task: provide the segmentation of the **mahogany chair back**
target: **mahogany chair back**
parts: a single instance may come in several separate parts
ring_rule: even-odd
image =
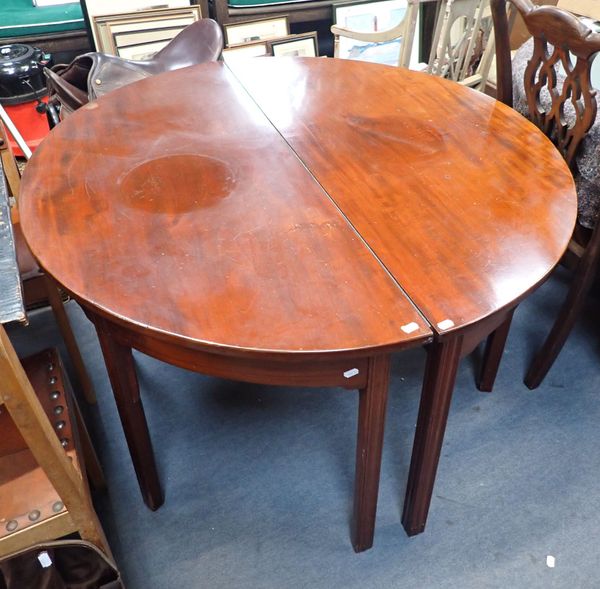
[[[527,115],[555,144],[571,168],[577,183],[579,173],[576,158],[596,120],[597,110],[596,91],[591,84],[591,69],[594,58],[600,50],[600,34],[594,32],[571,13],[553,6],[537,6],[529,0],[508,0],[511,6],[519,12],[533,40],[533,53],[526,66],[523,83],[527,106]],[[534,359],[525,378],[525,384],[532,389],[539,386],[562,349],[582,308],[597,271],[600,260],[600,230],[597,221],[598,210],[593,212],[596,217],[593,228],[577,226],[565,258],[575,260],[573,276],[569,291],[550,332]],[[514,86],[513,73],[509,41],[510,22],[514,15],[507,11],[507,0],[491,0],[490,3],[495,33],[497,76],[497,99],[512,107]]]
[[[529,0],[508,0],[520,13],[527,28],[533,37],[533,54],[525,71],[524,86],[530,119],[554,142],[571,167],[574,163],[574,158],[581,143],[595,121],[597,110],[596,92],[591,83],[591,66],[596,55],[600,50],[600,34],[593,32],[577,18],[567,11],[551,6],[536,6]],[[497,99],[513,107],[513,82],[506,0],[491,0],[496,39],[497,71]],[[565,107],[570,104],[574,111],[575,117],[565,117]],[[560,82],[557,69],[560,64],[565,75],[564,81]],[[551,103],[542,100],[542,91]]]

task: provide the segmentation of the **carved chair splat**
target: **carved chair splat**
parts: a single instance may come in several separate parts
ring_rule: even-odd
[[[533,53],[525,71],[524,86],[529,118],[552,140],[569,165],[576,179],[579,172],[576,159],[577,154],[596,119],[597,111],[597,98],[590,77],[592,63],[600,48],[600,34],[595,33],[569,12],[552,6],[536,6],[529,0],[507,0],[522,15],[527,28],[533,37]],[[525,378],[525,384],[532,389],[539,386],[559,354],[571,331],[582,308],[597,271],[600,255],[600,232],[597,222],[587,241],[581,244],[579,236],[586,232],[577,226],[568,251],[578,258],[570,288],[551,330],[544,343],[535,356]],[[490,0],[496,40],[497,84],[497,99],[513,107],[513,78],[509,39],[509,19],[506,0]],[[504,336],[500,338],[497,333],[488,338],[486,357],[497,363],[502,352],[508,326],[503,326]],[[487,366],[487,381],[483,383],[482,390],[490,390],[495,371]],[[558,75],[559,64],[563,71]]]
[[[462,84],[484,91],[494,51],[493,35],[490,36],[477,66],[473,64],[478,44],[482,42],[483,22],[489,5],[487,0],[443,0],[438,7],[436,22],[434,28],[432,45],[428,63],[413,67],[422,68],[430,74],[447,78]],[[418,12],[422,3],[430,0],[409,0],[403,20],[395,26],[387,30],[374,32],[359,32],[335,25],[330,28],[334,36],[334,56],[339,57],[340,36],[368,43],[383,43],[398,39],[402,40],[398,61],[400,67],[409,67],[414,39]]]
[[[436,23],[429,60],[426,71],[431,74],[441,76],[469,86],[477,85],[479,89],[484,89],[493,53],[493,35],[490,39],[483,53],[480,64],[476,72],[472,72],[473,61],[484,14],[489,5],[487,0],[445,0],[441,5]]]

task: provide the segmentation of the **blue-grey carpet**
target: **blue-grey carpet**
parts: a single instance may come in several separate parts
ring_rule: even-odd
[[[463,361],[456,386],[426,531],[413,539],[405,536],[400,519],[425,357],[421,349],[397,355],[393,367],[374,549],[355,555],[349,542],[358,393],[331,389],[300,389],[257,386],[216,379],[178,369],[136,354],[144,402],[166,498],[164,506],[153,514],[142,503],[93,329],[74,302],[66,304],[99,398],[98,407],[87,407],[87,419],[108,479],[109,493],[97,497],[97,507],[128,589],[239,588],[265,589],[394,588],[596,588],[600,582],[600,307],[597,292],[544,384],[532,393],[521,382],[535,347],[541,343],[565,291],[565,280],[559,273],[518,309],[493,394],[478,393],[473,383],[478,354]],[[10,336],[22,354],[60,342],[51,315],[46,311],[32,314],[30,327],[11,327]],[[547,567],[547,555],[555,556],[555,568]]]

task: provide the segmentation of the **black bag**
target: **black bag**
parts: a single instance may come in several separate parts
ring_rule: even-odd
[[[0,589],[125,589],[119,573],[114,564],[93,544],[79,540],[64,540],[39,544],[0,559]]]

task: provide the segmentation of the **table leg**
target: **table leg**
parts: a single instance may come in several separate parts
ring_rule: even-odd
[[[418,534],[424,531],[443,440],[449,409],[462,347],[462,335],[430,344],[427,349],[427,358],[422,392],[404,505],[402,520],[406,533],[410,536]]]
[[[149,432],[140,396],[139,387],[131,348],[121,344],[114,339],[109,332],[96,325],[97,331],[119,414],[140,488],[145,503],[150,509],[155,510],[161,506],[164,500],[159,481]]]
[[[367,386],[359,391],[359,409],[356,463],[352,541],[355,552],[360,552],[369,549],[373,543],[379,483],[386,407],[388,393],[390,362],[390,356],[377,356],[369,360]]]
[[[48,297],[53,313],[66,348],[71,360],[85,399],[90,404],[96,404],[96,395],[90,378],[84,363],[69,320],[67,316],[58,286],[47,274],[44,278]]]
[[[515,308],[508,312],[507,317],[501,325],[487,337],[481,371],[478,378],[477,385],[478,389],[483,392],[491,392],[493,387],[505,346]]]

